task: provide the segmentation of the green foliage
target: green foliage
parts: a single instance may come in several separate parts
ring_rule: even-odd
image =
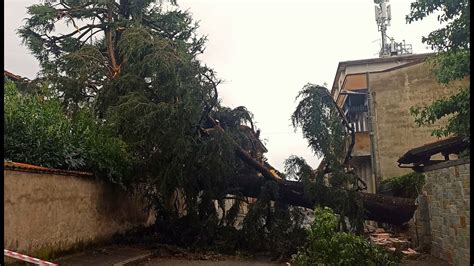
[[[228,226],[235,219],[236,207],[219,221],[215,201],[221,206],[224,198],[236,190],[232,185],[234,177],[239,174],[256,175],[255,171],[242,163],[235,155],[235,143],[255,155],[259,153],[257,146],[258,134],[254,134],[253,116],[245,107],[229,108],[220,105],[217,92],[218,79],[212,69],[202,64],[198,57],[204,50],[205,38],[196,33],[197,26],[189,13],[175,8],[164,9],[161,2],[125,0],[118,1],[83,1],[67,0],[56,4],[44,3],[29,7],[25,25],[18,31],[24,42],[41,63],[40,77],[48,81],[52,91],[60,95],[61,102],[67,112],[76,116],[86,106],[91,108],[93,114],[110,127],[111,135],[126,143],[129,153],[133,158],[131,183],[144,191],[149,204],[158,214],[156,228],[164,239],[173,243],[195,246],[206,246],[219,240],[218,232],[232,233]],[[290,217],[283,211],[274,215],[276,221],[265,226],[265,238],[276,237],[278,230],[288,229]],[[59,34],[52,30],[61,22],[67,22],[69,33]],[[185,214],[177,208],[176,199],[183,200],[186,208]],[[225,132],[214,126],[209,116],[217,120]],[[291,241],[288,233],[281,233],[287,241]],[[274,211],[267,208],[266,215]],[[285,249],[283,244],[275,250]],[[85,26],[79,22],[89,21]]]
[[[423,19],[428,16],[437,12],[439,13],[437,20],[446,26],[432,32],[426,37],[422,38],[423,43],[429,44],[432,48],[438,52],[436,56],[430,59],[433,71],[439,82],[443,84],[449,84],[451,81],[464,79],[465,77],[470,75],[470,0],[455,1],[441,0],[422,0],[411,3],[411,12],[406,18],[408,23]],[[446,126],[433,130],[432,135],[439,137],[447,136],[452,134],[461,137],[469,142],[470,140],[470,108],[469,104],[470,94],[470,90],[469,85],[450,97],[439,100],[426,107],[414,107],[410,110],[415,119],[416,123],[420,126],[425,125],[430,125],[444,116],[450,116]]]
[[[323,156],[334,163],[338,162],[342,163],[347,145],[349,133],[341,122],[341,117],[329,92],[326,87],[310,84],[306,84],[298,94],[296,99],[301,99],[291,117],[291,120],[294,128],[301,127],[303,133],[303,137],[308,141],[308,145],[316,155]]]
[[[42,94],[20,94],[13,82],[7,80],[4,84],[4,114],[5,118],[4,133],[4,159],[55,168],[75,170],[92,171],[98,175],[107,177],[114,181],[119,182],[127,172],[131,160],[127,153],[126,146],[121,140],[113,137],[108,127],[96,120],[89,109],[85,108],[73,118],[65,114],[60,102],[54,95],[50,94],[44,85]]]
[[[214,215],[211,207],[212,199],[222,198],[230,179],[243,166],[235,157],[232,139],[238,130],[231,133],[217,131],[203,134],[203,129],[209,128],[207,114],[216,111],[218,105],[216,86],[219,82],[211,69],[201,63],[196,57],[203,52],[206,38],[198,36],[196,32],[198,25],[194,23],[189,13],[173,7],[164,9],[163,3],[154,1],[70,1],[55,4],[43,3],[29,7],[25,25],[18,31],[24,42],[39,60],[42,68],[40,75],[49,81],[52,90],[60,95],[63,104],[69,113],[76,114],[85,106],[90,106],[94,114],[109,125],[112,135],[119,138],[126,143],[130,153],[134,158],[132,178],[134,185],[141,184],[152,206],[161,214],[176,218],[178,214],[169,199],[178,190],[182,192],[189,214],[199,220],[195,224],[207,223],[205,216]],[[69,33],[59,34],[53,31],[57,24],[67,22]],[[79,23],[85,20],[90,22],[85,25]]]
[[[393,196],[400,197],[411,198],[415,199],[419,194],[421,192],[422,188],[425,183],[425,176],[421,173],[413,172],[408,174],[397,177],[394,177],[386,179],[381,182],[381,185],[386,185],[393,191]]]
[[[272,196],[277,196],[278,192],[277,184],[273,181],[269,181],[262,187],[261,194],[258,198],[257,202],[249,206],[249,211],[244,220],[242,228],[239,233],[239,247],[249,251],[258,252],[269,251],[272,256],[285,258],[296,252],[298,247],[304,244],[306,236],[305,230],[301,227],[304,217],[300,208],[291,207],[287,205],[270,201]]]
[[[294,128],[301,127],[304,138],[308,141],[309,146],[317,155],[324,156],[322,169],[316,173],[302,158],[293,156],[286,160],[285,165],[287,176],[302,181],[305,185],[306,193],[313,198],[323,206],[331,207],[343,217],[348,217],[354,230],[362,233],[363,205],[356,191],[360,190],[359,179],[355,173],[346,171],[345,165],[352,141],[351,130],[345,122],[345,118],[336,105],[327,88],[318,85],[306,84],[297,96],[300,100],[291,118]],[[341,218],[340,225],[345,230],[346,225]]]
[[[432,46],[433,49],[439,51],[448,51],[452,49],[469,49],[470,45],[470,0],[464,0],[452,1],[448,0],[422,0],[411,3],[410,14],[405,17],[408,23],[424,19],[430,15],[438,12],[437,20],[445,25],[445,26],[430,33],[427,37],[423,37],[422,41]]]
[[[338,218],[330,208],[318,208],[315,211],[315,219],[308,233],[308,241],[306,246],[300,250],[297,254],[293,256],[292,261],[296,265],[396,265],[398,261],[379,246],[372,244],[365,238],[349,233],[338,231]]]
[[[470,50],[454,50],[444,53],[440,53],[436,56],[429,59],[432,69],[439,82],[446,85],[455,80],[461,80],[470,74]]]

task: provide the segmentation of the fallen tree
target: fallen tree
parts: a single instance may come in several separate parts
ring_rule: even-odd
[[[261,175],[252,174],[240,175],[233,180],[231,190],[241,195],[255,198],[259,198],[263,185],[268,181],[274,181],[278,186],[278,197],[273,200],[291,205],[313,209],[319,203],[316,197],[312,196],[305,192],[305,184],[302,182],[285,180],[273,173],[269,171],[265,165],[259,162],[238,145],[234,142],[236,156]],[[409,221],[413,216],[416,206],[412,199],[395,197],[377,194],[362,192],[357,192],[361,199],[364,210],[364,219],[369,220],[397,225],[403,224]],[[326,97],[336,112],[336,116],[341,119],[341,123],[347,131],[348,141],[343,159],[343,165],[347,165],[354,143],[354,132],[345,118],[342,112],[333,101],[332,98]],[[222,132],[226,131],[208,114],[207,119],[214,129]],[[318,169],[328,174],[327,161],[323,160],[322,165]],[[318,171],[311,170],[312,179],[314,179]],[[215,95],[217,95],[217,89],[214,85]],[[357,182],[362,181],[357,175]],[[344,154],[342,149],[339,154]],[[354,202],[354,208],[357,208]]]
[[[170,211],[167,203],[178,187],[182,190],[190,213],[199,214],[204,229],[208,225],[206,218],[215,213],[213,199],[220,197],[224,189],[236,191],[246,196],[259,197],[262,185],[269,180],[276,182],[280,189],[276,200],[293,205],[312,208],[322,196],[304,193],[314,175],[299,176],[304,182],[285,181],[261,161],[264,153],[244,144],[239,127],[247,122],[252,123],[252,118],[245,108],[226,109],[219,103],[217,89],[218,81],[212,69],[202,64],[197,57],[204,51],[205,38],[197,35],[189,13],[178,10],[163,11],[151,0],[142,5],[129,5],[130,1],[73,3],[42,3],[28,9],[29,18],[19,32],[20,36],[40,62],[43,78],[49,82],[46,87],[58,92],[67,113],[74,114],[83,106],[91,106],[96,117],[126,144],[126,150],[130,158],[126,163],[118,163],[111,158],[112,166],[120,165],[110,171],[118,176],[112,180],[125,186],[136,183],[146,183],[151,204],[161,216]],[[293,127],[301,129],[315,155],[324,157],[326,163],[321,167],[325,173],[332,173],[331,186],[336,191],[357,187],[356,176],[344,172],[354,144],[354,132],[326,88],[307,85],[299,94],[302,98],[292,118]],[[365,218],[398,225],[411,216],[414,205],[404,200],[361,193],[353,204],[353,198],[346,195],[332,195],[335,204],[344,202],[338,210],[347,217],[355,209],[360,210],[359,198],[366,210]],[[75,22],[93,17],[100,18],[80,28],[72,28],[66,35],[54,33],[55,24],[64,21],[75,27]],[[242,174],[249,168],[255,170],[263,176]],[[201,134],[211,129],[217,129],[211,137]],[[136,175],[123,174],[122,168],[128,169]],[[223,113],[230,113],[227,122]]]
[[[384,195],[361,192],[358,192],[362,199],[365,210],[365,219],[385,223],[400,225],[407,222],[411,219],[416,208],[415,202],[411,199],[394,197]],[[284,180],[283,182],[278,182],[279,192],[279,198],[273,200],[291,205],[313,209],[318,202],[304,192],[304,184],[300,182]],[[267,181],[266,177],[255,175],[243,175],[235,178],[233,185],[242,196],[258,198],[262,187]]]

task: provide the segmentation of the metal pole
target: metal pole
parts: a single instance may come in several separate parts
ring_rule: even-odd
[[[377,157],[376,154],[377,148],[375,131],[376,127],[375,122],[375,113],[371,88],[370,87],[369,73],[368,68],[368,64],[367,66],[366,78],[368,93],[368,105],[369,131],[369,135],[371,146],[371,158],[372,178],[371,182],[373,185],[373,193],[377,193],[377,186],[379,182],[378,177]]]

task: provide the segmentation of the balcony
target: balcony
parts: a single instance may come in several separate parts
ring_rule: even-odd
[[[359,112],[351,112],[349,108],[349,112],[346,115],[347,118],[350,125],[351,125],[355,132],[367,132],[369,131],[368,118],[368,113],[367,111]],[[367,106],[354,106],[353,109],[362,110],[367,110]]]
[[[348,110],[350,111],[347,113],[348,121],[353,128],[355,132],[355,142],[352,153],[352,156],[370,156],[370,147],[369,128],[368,119],[367,106],[355,106]]]

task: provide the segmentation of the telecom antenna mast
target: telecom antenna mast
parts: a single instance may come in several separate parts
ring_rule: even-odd
[[[399,43],[395,42],[393,38],[388,37],[387,33],[387,29],[390,25],[391,17],[391,10],[389,0],[374,0],[375,6],[375,18],[377,23],[378,29],[381,33],[382,41],[381,49],[379,53],[379,57],[387,57],[399,55],[404,54],[412,54],[412,48],[411,44],[406,44],[405,41]],[[386,42],[390,39],[390,43]]]

